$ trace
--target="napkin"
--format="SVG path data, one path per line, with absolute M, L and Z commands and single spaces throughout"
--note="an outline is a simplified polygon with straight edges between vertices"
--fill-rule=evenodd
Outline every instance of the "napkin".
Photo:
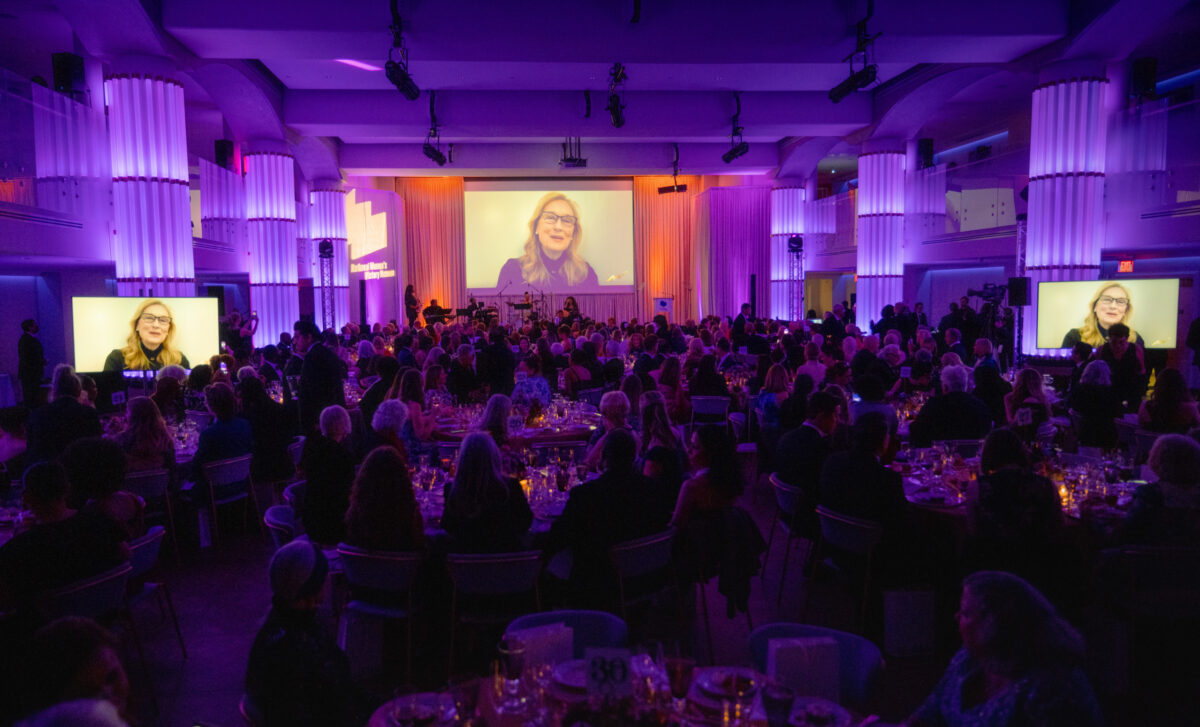
M 540 626 L 506 632 L 506 639 L 520 642 L 525 648 L 525 663 L 530 665 L 543 664 L 556 664 L 571 660 L 574 655 L 574 644 L 573 629 L 562 623 L 554 623 Z
M 840 701 L 840 658 L 837 640 L 829 637 L 796 637 L 769 640 L 766 674 L 778 683 L 793 690 L 796 696 L 810 696 L 824 698 L 836 703 Z

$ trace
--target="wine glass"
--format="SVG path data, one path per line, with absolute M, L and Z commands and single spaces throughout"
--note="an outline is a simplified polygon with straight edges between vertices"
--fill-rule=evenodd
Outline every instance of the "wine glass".
M 681 719 L 686 707 L 686 698 L 692 682 L 695 666 L 695 659 L 679 656 L 669 656 L 664 658 L 664 667 L 666 671 L 672 696 L 674 700 L 674 709 Z
M 524 668 L 526 650 L 524 644 L 519 641 L 506 638 L 500 642 L 497 648 L 500 657 L 497 663 L 496 685 L 498 689 L 498 695 L 502 700 L 498 708 L 500 713 L 515 713 L 523 711 L 525 704 L 520 695 L 522 677 Z

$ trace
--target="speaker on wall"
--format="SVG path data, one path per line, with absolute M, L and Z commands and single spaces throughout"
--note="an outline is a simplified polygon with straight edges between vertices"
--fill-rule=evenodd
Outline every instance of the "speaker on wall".
M 229 170 L 233 170 L 234 158 L 234 141 L 227 139 L 218 139 L 214 141 L 214 161 L 216 165 Z
M 78 94 L 82 94 L 86 89 L 84 74 L 84 59 L 75 53 L 52 53 L 52 62 L 54 90 L 74 98 Z
M 934 164 L 933 159 L 934 155 L 933 146 L 934 139 L 930 138 L 918 138 L 918 169 L 922 169 L 930 167 Z
M 1010 306 L 1021 307 L 1030 305 L 1029 291 L 1030 283 L 1030 277 L 1010 277 L 1007 286 L 1007 290 L 1008 302 Z
M 1132 62 L 1130 87 L 1131 95 L 1139 99 L 1155 100 L 1156 96 L 1157 61 L 1155 57 L 1144 57 L 1136 59 Z

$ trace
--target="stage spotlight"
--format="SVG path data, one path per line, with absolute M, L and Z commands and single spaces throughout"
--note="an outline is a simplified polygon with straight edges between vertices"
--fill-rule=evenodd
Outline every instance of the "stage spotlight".
M 657 189 L 658 194 L 664 194 L 685 192 L 688 188 L 688 184 L 674 184 L 672 185 L 664 186 Z
M 581 137 L 567 137 L 562 146 L 562 156 L 559 163 L 561 168 L 587 168 L 587 159 L 582 156 Z
M 420 96 L 420 90 L 408 71 L 406 64 L 389 59 L 385 65 L 385 73 L 389 81 L 403 94 L 405 98 L 411 101 L 417 100 Z
M 447 161 L 447 156 L 437 148 L 427 141 L 423 145 L 423 153 L 427 158 L 436 163 L 439 167 L 445 165 Z
M 749 152 L 749 146 L 747 142 L 743 141 L 736 144 L 729 150 L 722 155 L 723 161 L 728 164 Z
M 625 118 L 623 112 L 624 105 L 621 102 L 619 95 L 615 93 L 611 93 L 608 102 L 607 109 L 610 114 L 612 125 L 616 128 L 622 128 L 625 124 Z
M 686 184 L 679 184 L 677 179 L 679 172 L 679 148 L 677 143 L 673 145 L 674 151 L 673 170 L 672 179 L 674 184 L 657 188 L 658 194 L 662 194 L 677 193 L 686 191 L 688 187 Z
M 877 75 L 877 65 L 871 64 L 852 74 L 839 84 L 829 91 L 829 98 L 834 103 L 838 103 L 853 93 L 866 87 L 875 82 Z
M 628 77 L 624 66 L 619 62 L 614 64 L 610 70 L 609 98 L 606 108 L 610 115 L 613 128 L 622 128 L 625 124 L 625 118 L 623 112 L 624 106 L 620 94 L 623 90 L 624 84 Z

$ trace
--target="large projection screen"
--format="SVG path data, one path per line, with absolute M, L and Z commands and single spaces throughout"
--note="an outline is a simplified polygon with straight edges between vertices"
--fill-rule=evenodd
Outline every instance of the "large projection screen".
M 1041 349 L 1067 348 L 1075 336 L 1068 334 L 1082 329 L 1094 315 L 1098 325 L 1107 328 L 1113 323 L 1122 322 L 1129 326 L 1145 348 L 1173 349 L 1177 344 L 1179 280 L 1172 278 L 1155 279 L 1124 279 L 1101 281 L 1040 282 L 1038 289 L 1037 312 L 1037 347 Z
M 557 180 L 483 181 L 468 181 L 464 186 L 464 204 L 467 288 L 471 293 L 517 295 L 524 292 L 561 294 L 632 292 L 635 283 L 634 272 L 632 182 L 628 180 Z
M 159 301 L 169 312 L 174 332 L 172 344 L 185 356 L 191 366 L 207 362 L 212 355 L 220 352 L 218 302 L 216 298 L 200 297 L 193 298 L 137 297 L 74 297 L 72 301 L 74 324 L 73 334 L 76 370 L 83 372 L 99 372 L 104 370 L 105 361 L 112 351 L 123 348 L 133 329 L 131 322 L 139 308 L 146 301 Z

